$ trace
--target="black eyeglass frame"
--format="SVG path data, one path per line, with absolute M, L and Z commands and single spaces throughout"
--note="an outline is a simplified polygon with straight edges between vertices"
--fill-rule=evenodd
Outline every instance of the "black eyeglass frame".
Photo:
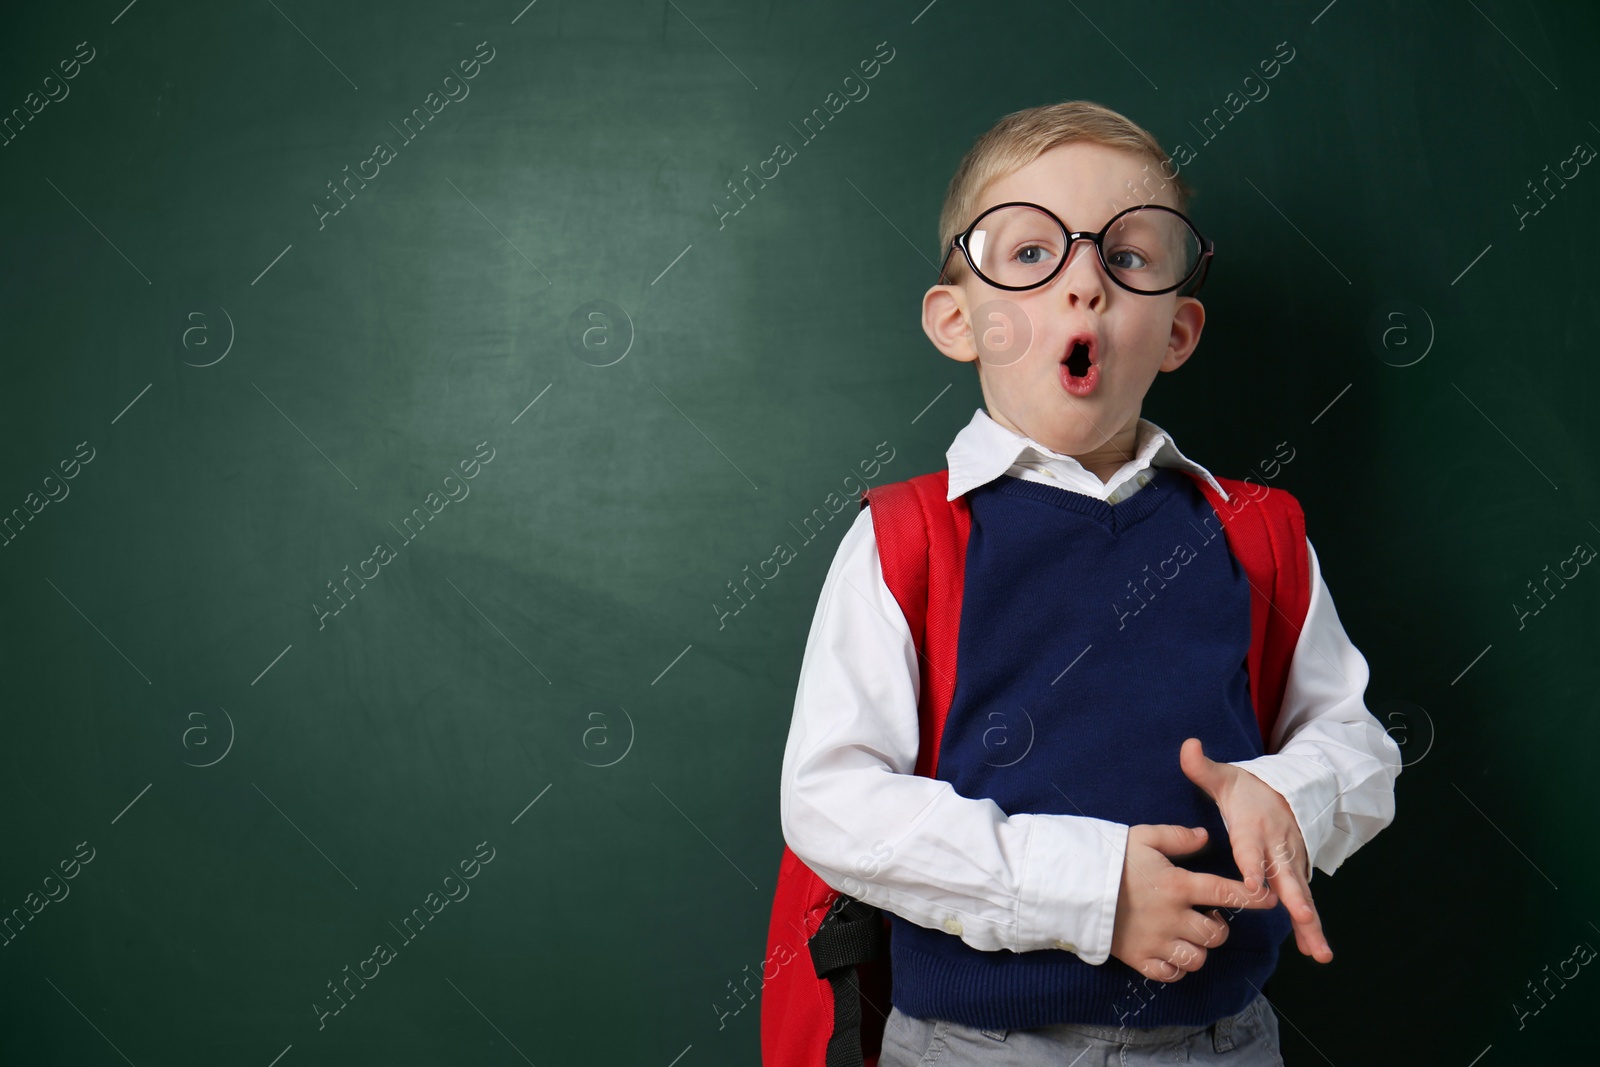
M 1009 291 L 1026 291 L 1049 284 L 1063 269 L 1077 240 L 1088 238 L 1093 244 L 1105 275 L 1121 288 L 1139 295 L 1160 295 L 1180 289 L 1193 282 L 1193 287 L 1185 295 L 1194 296 L 1204 283 L 1215 248 L 1214 242 L 1203 236 L 1191 220 L 1181 212 L 1164 205 L 1154 204 L 1134 205 L 1119 212 L 1108 221 L 1101 231 L 1071 231 L 1062 220 L 1047 208 L 1030 202 L 1014 201 L 996 205 L 981 213 L 965 230 L 953 237 L 939 272 L 939 284 L 954 284 L 945 281 L 945 271 L 951 254 L 959 249 L 976 276 L 992 287 Z M 1121 217 L 1134 211 L 1151 209 L 1164 211 L 1177 216 L 1194 235 L 1201 250 L 1194 266 L 1184 278 L 1174 285 L 1157 290 L 1136 289 L 1121 281 L 1106 261 L 1103 244 L 1104 236 Z M 967 243 L 982 219 L 994 211 L 1011 206 L 1029 207 L 1044 213 L 1060 226 L 1065 242 L 1064 251 L 1058 263 L 1048 276 L 1029 285 L 1013 286 L 991 281 L 973 262 Z

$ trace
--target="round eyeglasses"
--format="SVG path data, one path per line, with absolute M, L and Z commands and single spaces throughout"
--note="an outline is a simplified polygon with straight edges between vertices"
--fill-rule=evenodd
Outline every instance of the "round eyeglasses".
M 1074 232 L 1045 207 L 1025 202 L 1010 202 L 987 209 L 964 231 L 953 238 L 939 273 L 943 285 L 950 255 L 959 249 L 969 266 L 988 285 L 1017 292 L 1047 285 L 1062 270 L 1072 245 L 1081 238 L 1093 242 L 1105 273 L 1122 288 L 1144 295 L 1160 295 L 1193 283 L 1186 296 L 1199 291 L 1215 249 L 1213 242 L 1203 236 L 1182 213 L 1159 204 L 1135 205 L 1114 215 L 1100 232 Z

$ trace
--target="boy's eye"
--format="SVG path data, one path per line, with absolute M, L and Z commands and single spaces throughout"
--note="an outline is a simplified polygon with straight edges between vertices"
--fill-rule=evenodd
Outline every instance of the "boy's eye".
M 1116 250 L 1107 255 L 1108 260 L 1112 267 L 1127 269 L 1139 269 L 1149 265 L 1144 256 L 1136 250 L 1125 248 Z
M 1036 266 L 1042 263 L 1049 254 L 1049 250 L 1039 245 L 1027 245 L 1018 250 L 1015 257 L 1020 264 L 1028 266 Z

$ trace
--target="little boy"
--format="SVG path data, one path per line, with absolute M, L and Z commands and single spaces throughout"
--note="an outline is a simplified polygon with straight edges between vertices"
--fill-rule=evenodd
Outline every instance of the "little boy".
M 808 639 L 781 777 L 781 825 L 790 850 L 828 884 L 889 914 L 893 996 L 878 1067 L 1181 1062 L 1279 1064 L 1276 1016 L 1261 990 L 1291 929 L 1300 952 L 1326 964 L 1333 957 L 1308 890 L 1312 866 L 1329 873 L 1393 819 L 1399 749 L 1363 704 L 1368 664 L 1344 632 L 1308 540 L 1310 595 L 1272 735 L 1264 746 L 1249 694 L 1250 585 L 1198 483 L 1224 489 L 1139 410 L 1156 373 L 1177 370 L 1196 349 L 1205 317 L 1196 290 L 1212 250 L 1185 215 L 1191 193 L 1154 137 L 1118 113 L 1083 100 L 1006 115 L 964 158 L 949 186 L 939 224 L 946 265 L 922 301 L 923 330 L 946 357 L 976 364 L 984 403 L 948 448 L 948 499 L 965 495 L 970 509 L 956 679 L 934 777 L 918 776 L 918 648 L 882 573 L 870 507 L 861 509 L 830 567 Z

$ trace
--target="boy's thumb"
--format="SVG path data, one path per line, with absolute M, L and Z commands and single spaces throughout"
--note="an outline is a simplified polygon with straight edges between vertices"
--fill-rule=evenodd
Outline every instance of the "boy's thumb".
M 1215 799 L 1225 782 L 1221 767 L 1204 753 L 1203 744 L 1198 738 L 1191 737 L 1184 742 L 1180 748 L 1180 767 L 1185 775 Z
M 1190 827 L 1173 824 L 1155 824 L 1149 827 L 1151 833 L 1145 843 L 1167 856 L 1175 856 L 1193 852 L 1203 847 L 1207 840 L 1208 835 L 1205 827 Z

